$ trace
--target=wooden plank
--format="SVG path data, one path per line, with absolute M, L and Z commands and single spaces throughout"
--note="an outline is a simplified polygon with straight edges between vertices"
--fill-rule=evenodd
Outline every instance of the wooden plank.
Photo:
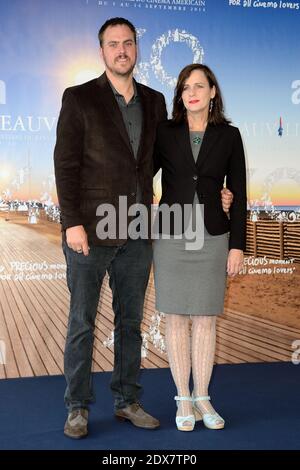
M 5 350 L 3 351 L 3 355 L 5 352 L 5 357 L 1 358 L 6 360 L 5 364 L 0 363 L 0 378 L 6 378 L 15 377 L 19 375 L 19 373 L 11 343 L 8 329 L 6 324 L 1 301 L 2 300 L 0 297 L 0 341 L 3 341 Z
M 271 361 L 269 360 L 278 361 L 285 361 L 290 359 L 290 354 L 285 354 L 279 353 L 270 348 L 265 348 L 258 344 L 251 343 L 244 338 L 240 339 L 234 335 L 230 334 L 231 335 L 225 334 L 219 329 L 218 336 L 221 341 L 222 339 L 222 344 L 227 345 L 225 344 L 231 345 L 232 349 L 236 349 L 244 353 L 257 358 L 262 361 Z
M 17 306 L 18 312 L 17 317 L 16 315 L 18 325 L 22 327 L 23 332 L 21 336 L 25 346 L 25 340 L 28 346 L 27 353 L 32 367 L 34 371 L 35 375 L 45 375 L 48 373 L 59 374 L 59 370 L 47 348 L 31 316 L 32 305 L 25 294 L 20 282 L 16 281 L 10 285 L 14 300 Z M 35 321 L 39 322 L 38 315 L 33 313 Z
M 278 350 L 289 350 L 291 344 L 290 340 L 284 339 L 280 335 L 276 336 L 272 333 L 272 335 L 262 329 L 256 329 L 240 323 L 232 320 L 227 320 L 226 318 L 222 318 L 222 321 L 217 324 L 217 328 L 229 334 L 231 333 L 240 336 L 247 338 L 248 340 L 252 340 L 256 341 L 260 344 L 264 344 L 267 349 L 270 345 L 274 347 Z
M 245 353 L 244 349 L 240 350 L 239 348 L 232 348 L 231 345 L 230 341 L 228 342 L 222 341 L 222 343 L 218 343 L 217 346 L 217 354 L 226 353 L 235 358 L 236 362 L 234 363 L 251 362 L 260 362 L 262 361 L 255 356 L 250 354 Z
M 15 306 L 11 300 L 11 293 L 7 285 L 7 281 L 2 281 L 0 284 L 0 297 L 5 320 L 6 323 L 12 349 L 15 357 L 18 368 L 18 373 L 23 376 L 33 376 L 33 371 L 30 362 L 27 355 L 28 351 L 24 350 L 24 343 L 23 338 L 26 337 L 26 329 L 25 331 L 21 322 L 20 326 L 15 320 L 15 316 L 18 321 L 18 312 L 14 310 Z M 10 365 L 8 365 L 7 368 L 8 372 L 8 376 L 12 376 L 9 373 L 9 369 Z M 9 364 L 10 362 L 10 357 L 8 356 L 7 360 Z M 6 288 L 4 291 L 4 285 Z
M 283 324 L 280 324 L 270 320 L 263 318 L 257 317 L 238 311 L 231 309 L 226 308 L 225 310 L 226 314 L 230 315 L 234 315 L 241 318 L 246 320 L 252 323 L 255 323 L 259 325 L 263 325 L 267 326 L 273 330 L 276 330 L 285 334 L 290 334 L 288 333 L 299 335 L 300 333 L 300 329 Z
M 14 302 L 16 315 L 18 315 L 18 323 L 22 329 L 21 337 L 24 338 L 24 345 L 26 338 L 27 351 L 33 369 L 36 375 L 43 375 L 47 373 L 47 367 L 44 366 L 44 362 L 41 356 L 41 353 L 46 355 L 47 362 L 50 373 L 56 374 L 60 372 L 52 358 L 47 351 L 43 342 L 39 337 L 30 313 L 37 306 L 38 310 L 34 316 L 35 320 L 39 321 L 39 316 L 42 311 L 39 304 L 35 303 L 34 307 L 28 299 L 28 295 L 31 289 L 26 289 L 28 282 L 26 285 L 25 290 L 20 281 L 7 281 L 7 285 L 9 285 L 12 295 L 10 301 Z M 51 345 L 53 343 L 52 337 L 50 338 Z

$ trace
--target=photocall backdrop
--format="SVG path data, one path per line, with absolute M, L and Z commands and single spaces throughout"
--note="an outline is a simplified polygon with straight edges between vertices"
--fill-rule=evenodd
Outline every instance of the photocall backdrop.
M 100 26 L 108 17 L 123 16 L 133 22 L 138 32 L 139 54 L 135 75 L 137 80 L 164 93 L 170 112 L 172 105 L 173 91 L 179 71 L 190 62 L 207 63 L 215 72 L 223 92 L 227 115 L 241 131 L 246 151 L 248 179 L 248 216 L 247 253 L 243 273 L 228 283 L 224 314 L 218 320 L 217 362 L 298 361 L 300 341 L 300 296 L 299 292 L 300 230 L 300 167 L 299 163 L 300 99 L 300 2 L 241 0 L 60 0 L 0 0 L 0 275 L 0 378 L 63 373 L 63 352 L 68 310 L 68 293 L 65 280 L 65 264 L 60 245 L 60 227 L 53 164 L 56 125 L 64 89 L 99 76 L 105 70 L 99 56 L 97 33 Z M 164 338 L 164 318 L 155 310 L 153 280 L 151 276 L 145 303 L 145 316 L 143 324 L 143 367 L 167 367 Z M 106 280 L 102 294 L 95 334 L 94 370 L 111 370 L 113 362 L 113 316 L 110 305 L 111 297 Z M 154 185 L 156 199 L 160 197 L 160 178 L 155 178 Z

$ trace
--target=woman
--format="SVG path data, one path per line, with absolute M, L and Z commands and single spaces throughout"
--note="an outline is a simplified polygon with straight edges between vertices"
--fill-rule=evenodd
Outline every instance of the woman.
M 172 120 L 163 123 L 158 127 L 155 157 L 155 171 L 162 167 L 162 196 L 160 204 L 172 205 L 178 203 L 182 209 L 186 203 L 192 206 L 192 219 L 195 223 L 195 210 L 200 204 L 204 211 L 204 243 L 202 249 L 186 250 L 186 238 L 178 239 L 174 224 L 170 229 L 170 239 L 159 238 L 154 244 L 154 268 L 157 310 L 166 313 L 166 342 L 171 372 L 177 388 L 177 410 L 176 423 L 179 430 L 190 431 L 194 428 L 195 420 L 203 419 L 205 426 L 212 429 L 224 428 L 224 420 L 214 409 L 209 400 L 208 389 L 214 361 L 216 334 L 216 318 L 223 310 L 226 279 L 226 271 L 229 276 L 235 276 L 242 268 L 246 229 L 246 185 L 245 162 L 242 140 L 238 129 L 230 125 L 223 112 L 223 102 L 219 86 L 213 72 L 205 65 L 193 64 L 185 67 L 180 73 L 175 91 Z M 225 178 L 227 187 L 232 191 L 234 197 L 228 218 L 222 209 L 220 194 Z M 194 388 L 191 396 L 189 388 L 189 380 L 192 368 Z M 190 335 L 190 319 L 192 324 Z

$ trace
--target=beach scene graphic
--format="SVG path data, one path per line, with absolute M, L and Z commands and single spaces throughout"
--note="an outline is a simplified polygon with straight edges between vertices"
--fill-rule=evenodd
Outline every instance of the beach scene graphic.
M 6 350 L 6 363 L 0 365 L 0 378 L 58 374 L 63 373 L 63 354 L 68 315 L 69 295 L 66 283 L 65 262 L 62 254 L 60 224 L 53 218 L 53 214 L 42 207 L 35 208 L 35 223 L 31 223 L 31 201 L 0 210 L 0 338 Z M 293 352 L 293 344 L 300 336 L 300 257 L 294 246 L 299 250 L 300 222 L 285 222 L 269 219 L 261 219 L 256 222 L 251 221 L 249 213 L 246 257 L 243 272 L 234 278 L 228 279 L 224 312 L 218 319 L 216 363 L 224 363 L 289 361 Z M 155 292 L 152 272 L 144 304 L 144 319 L 142 325 L 142 368 L 168 367 L 164 337 L 164 316 L 155 310 Z M 107 371 L 113 368 L 113 313 L 111 305 L 111 291 L 106 277 L 103 284 L 96 323 L 93 371 Z M 286 239 L 286 234 L 291 232 L 290 237 Z

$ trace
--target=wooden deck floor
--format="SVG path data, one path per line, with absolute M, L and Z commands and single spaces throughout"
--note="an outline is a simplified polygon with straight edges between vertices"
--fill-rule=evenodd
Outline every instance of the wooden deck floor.
M 28 265 L 22 266 L 24 275 L 32 275 L 64 273 L 63 267 L 59 266 L 57 270 L 50 270 L 53 264 L 64 265 L 64 259 L 59 244 L 31 228 L 6 222 L 0 217 L 0 344 L 5 346 L 6 359 L 5 364 L 0 364 L 0 378 L 6 378 L 61 374 L 63 370 L 63 353 L 67 322 L 69 296 L 65 279 L 36 279 L 28 280 L 21 277 L 15 280 L 7 280 L 7 274 L 14 276 L 21 273 L 13 263 L 43 263 L 48 268 L 43 271 L 27 270 Z M 300 330 L 257 318 L 237 311 L 227 310 L 223 316 L 218 319 L 216 359 L 216 363 L 229 363 L 275 361 L 290 361 L 293 350 L 291 345 L 294 340 L 300 338 Z M 98 309 L 98 316 L 96 325 L 93 364 L 93 371 L 108 371 L 112 369 L 113 361 L 113 346 L 104 346 L 104 342 L 110 339 L 113 328 L 113 315 L 111 307 L 111 294 L 106 277 L 103 287 Z M 145 302 L 144 318 L 142 329 L 147 341 L 147 356 L 142 359 L 142 366 L 147 368 L 168 367 L 166 355 L 152 344 L 155 293 L 151 276 Z M 164 336 L 164 320 L 162 319 L 159 329 Z

